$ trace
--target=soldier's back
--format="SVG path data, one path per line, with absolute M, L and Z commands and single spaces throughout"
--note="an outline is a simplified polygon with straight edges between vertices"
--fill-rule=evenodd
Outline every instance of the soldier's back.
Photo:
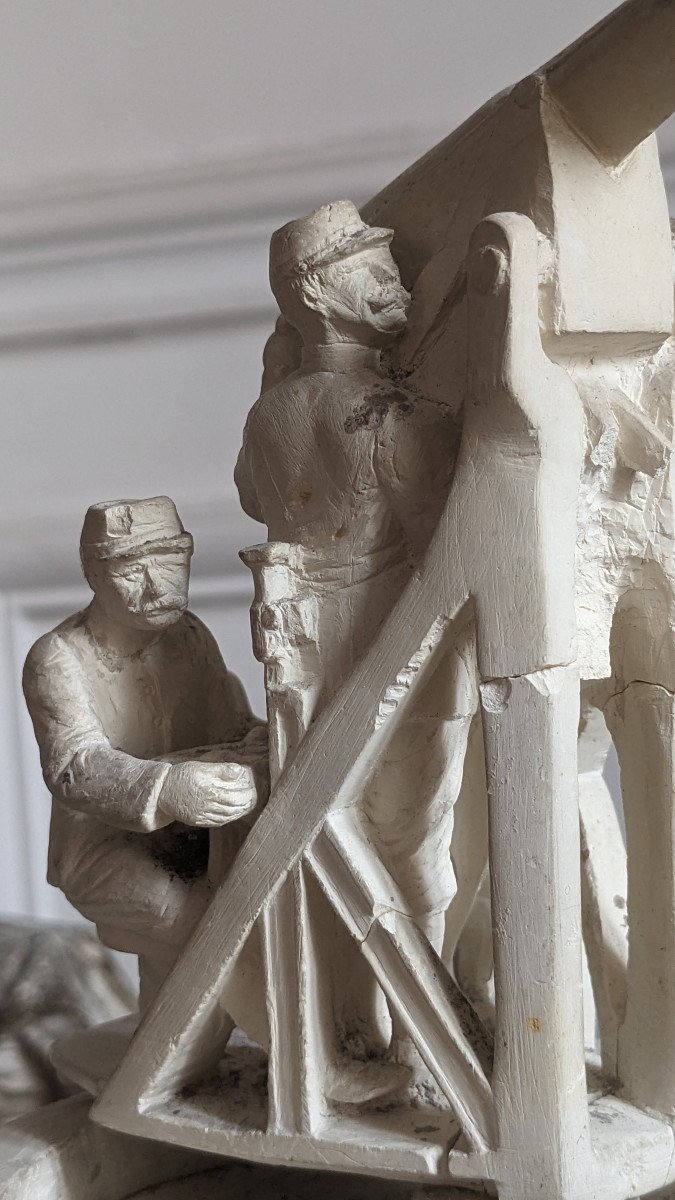
M 255 493 L 259 518 L 267 524 L 270 540 L 298 542 L 312 550 L 323 551 L 336 563 L 348 563 L 357 555 L 369 554 L 400 544 L 402 531 L 379 484 L 375 464 L 375 446 L 382 415 L 383 381 L 372 371 L 345 372 L 298 372 L 261 396 L 249 414 L 237 478 L 242 493 L 244 489 L 244 472 Z

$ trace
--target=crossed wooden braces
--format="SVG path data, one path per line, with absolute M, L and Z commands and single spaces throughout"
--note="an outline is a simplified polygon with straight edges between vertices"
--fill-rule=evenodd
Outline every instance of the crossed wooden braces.
M 462 446 L 450 495 L 424 564 L 408 586 L 373 647 L 314 723 L 285 769 L 219 892 L 91 1112 L 96 1121 L 118 1130 L 217 1153 L 436 1183 L 497 1187 L 501 1199 L 616 1197 L 643 1194 L 674 1179 L 672 1128 L 612 1096 L 587 1102 L 583 1038 L 577 765 L 579 677 L 575 662 L 574 549 L 582 444 L 581 406 L 574 386 L 542 351 L 537 324 L 537 239 L 533 224 L 520 214 L 501 214 L 480 222 L 469 250 L 470 365 Z M 494 1056 L 482 1025 L 419 929 L 360 825 L 355 807 L 364 785 L 441 648 L 446 629 L 469 604 L 475 613 L 488 784 L 496 1010 Z M 374 1118 L 327 1114 L 311 1064 L 312 957 L 299 916 L 311 874 L 356 941 L 455 1114 L 464 1138 L 441 1129 L 437 1140 Z M 234 1026 L 226 1011 L 227 986 L 249 934 L 262 918 L 270 1024 L 268 1108 L 263 1122 L 246 1114 L 219 1120 L 217 1110 L 199 1111 L 199 1083 L 223 1054 Z M 501 622 L 505 604 L 517 615 L 505 644 Z M 296 953 L 274 952 L 291 931 Z

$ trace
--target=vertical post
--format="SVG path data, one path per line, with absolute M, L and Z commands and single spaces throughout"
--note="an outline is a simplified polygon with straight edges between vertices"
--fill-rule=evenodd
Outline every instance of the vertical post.
M 500 1200 L 545 1196 L 550 1200 L 577 1195 L 576 1173 L 585 1144 L 587 1126 L 580 931 L 579 830 L 576 772 L 576 736 L 579 706 L 579 680 L 575 668 L 552 668 L 545 687 L 535 675 L 496 682 L 483 686 L 482 706 L 488 773 L 496 1009 L 495 1058 L 492 1083 L 500 1147 L 511 1165 L 505 1186 L 500 1188 Z
M 537 234 L 530 219 L 510 212 L 487 218 L 475 230 L 469 256 L 470 361 L 467 412 L 462 452 L 468 466 L 462 516 L 467 530 L 462 559 L 473 566 L 478 658 L 489 802 L 489 833 L 496 1004 L 495 1057 L 492 1083 L 498 1132 L 501 1200 L 568 1200 L 581 1194 L 589 1141 L 583 1027 L 579 820 L 576 746 L 581 688 L 575 649 L 574 558 L 580 473 L 583 457 L 583 417 L 579 396 L 568 375 L 545 356 L 539 335 Z
M 312 949 L 304 867 L 300 863 L 289 875 L 279 891 L 268 903 L 262 917 L 262 939 L 266 978 L 266 992 L 270 1042 L 268 1085 L 268 1133 L 311 1134 L 324 1112 L 321 1062 L 323 1057 L 317 1000 L 316 969 Z
M 268 1097 L 268 1132 L 311 1134 L 323 1113 L 323 1052 L 315 961 L 311 943 L 311 928 L 303 866 L 298 863 L 265 906 L 261 920 L 269 1042 Z M 287 760 L 294 755 L 311 718 L 316 688 L 313 608 L 310 596 L 302 594 L 302 549 L 298 544 L 268 543 L 242 552 L 241 556 L 254 573 L 255 597 L 251 613 L 254 653 L 264 663 L 269 729 L 270 779 L 272 790 Z

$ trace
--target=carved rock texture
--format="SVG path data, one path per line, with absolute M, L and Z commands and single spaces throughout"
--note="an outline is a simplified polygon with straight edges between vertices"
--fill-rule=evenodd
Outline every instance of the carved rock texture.
M 134 996 L 111 956 L 88 930 L 57 926 L 45 927 L 26 924 L 2 923 L 0 927 L 0 1119 L 8 1119 L 68 1095 L 73 1090 L 59 1079 L 49 1059 L 50 1046 L 55 1039 L 85 1027 L 122 1016 L 134 1006 Z

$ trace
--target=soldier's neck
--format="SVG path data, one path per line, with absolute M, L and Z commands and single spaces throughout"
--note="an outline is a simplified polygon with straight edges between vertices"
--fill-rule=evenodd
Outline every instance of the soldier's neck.
M 306 372 L 319 371 L 342 373 L 366 369 L 380 373 L 380 353 L 378 349 L 350 342 L 336 342 L 328 344 L 318 344 L 302 347 L 301 369 Z
M 156 641 L 162 636 L 164 629 L 139 629 L 124 625 L 111 619 L 94 598 L 86 612 L 87 626 L 90 634 L 104 650 L 112 650 L 122 658 L 132 657 Z

